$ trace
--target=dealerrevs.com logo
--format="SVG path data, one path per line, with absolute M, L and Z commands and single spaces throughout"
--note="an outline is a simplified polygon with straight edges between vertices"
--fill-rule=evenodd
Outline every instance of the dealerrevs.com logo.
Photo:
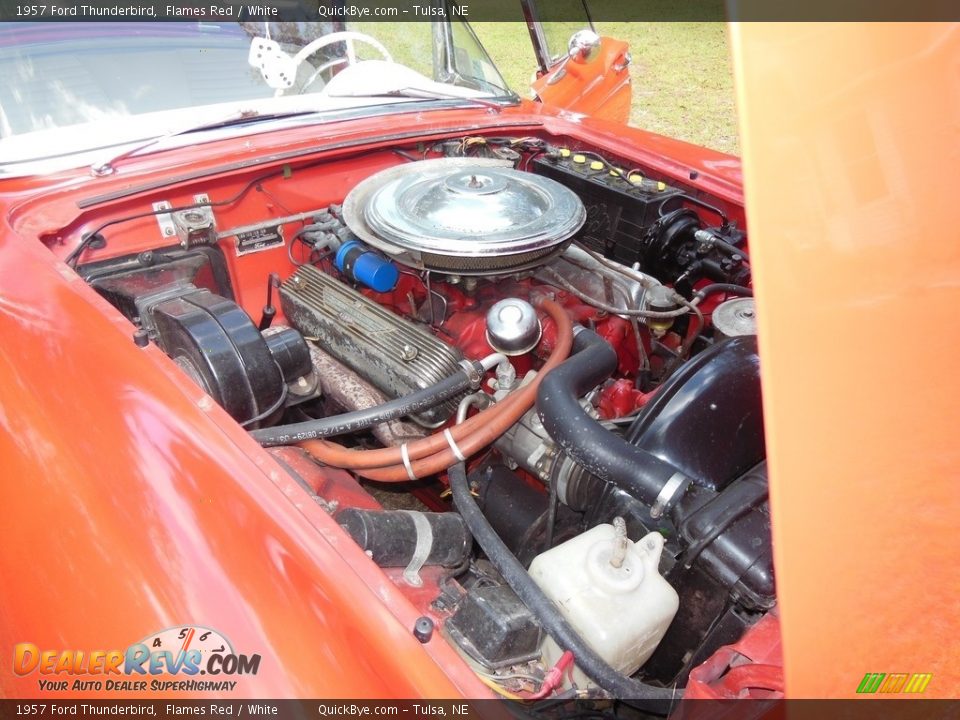
M 214 629 L 198 626 L 181 626 L 154 633 L 122 650 L 104 650 L 44 649 L 31 642 L 18 643 L 14 649 L 13 671 L 20 676 L 39 674 L 38 685 L 40 691 L 115 691 L 119 692 L 160 691 L 232 691 L 238 683 L 232 677 L 258 674 L 261 655 L 237 653 L 228 639 Z

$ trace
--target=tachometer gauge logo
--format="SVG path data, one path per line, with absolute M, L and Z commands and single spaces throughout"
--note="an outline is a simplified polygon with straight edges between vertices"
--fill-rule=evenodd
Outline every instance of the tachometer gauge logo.
M 163 630 L 149 636 L 127 649 L 125 664 L 129 663 L 135 672 L 156 674 L 166 672 L 173 674 L 180 672 L 188 675 L 255 674 L 259 666 L 260 655 L 249 656 L 235 653 L 232 645 L 228 639 L 216 630 L 201 626 L 181 626 Z M 131 649 L 136 650 L 131 657 Z

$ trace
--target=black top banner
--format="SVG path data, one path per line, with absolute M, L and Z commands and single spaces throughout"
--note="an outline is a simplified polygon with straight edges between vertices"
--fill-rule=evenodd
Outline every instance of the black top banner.
M 917 0 L 907 3 L 900 0 L 717 0 L 259 0 L 252 2 L 224 0 L 0 0 L 0 22 L 31 21 L 72 22 L 97 21 L 179 21 L 348 22 L 353 21 L 394 23 L 454 19 L 476 22 L 517 22 L 529 17 L 550 22 L 582 22 L 587 15 L 595 22 L 656 22 L 707 21 L 755 22 L 764 21 L 960 21 L 960 3 L 955 0 Z

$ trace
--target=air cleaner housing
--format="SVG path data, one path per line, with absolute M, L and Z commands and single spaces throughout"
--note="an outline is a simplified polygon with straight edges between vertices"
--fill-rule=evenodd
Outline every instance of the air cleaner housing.
M 585 208 L 576 194 L 554 180 L 514 169 L 509 161 L 472 158 L 445 158 L 408 163 L 378 173 L 358 184 L 346 197 L 343 207 L 344 221 L 357 236 L 405 266 L 451 274 L 478 275 L 500 274 L 536 267 L 563 249 L 586 220 Z

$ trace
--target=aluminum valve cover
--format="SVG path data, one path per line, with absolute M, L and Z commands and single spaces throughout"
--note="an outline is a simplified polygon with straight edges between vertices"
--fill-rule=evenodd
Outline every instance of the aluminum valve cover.
M 448 273 L 469 274 L 501 273 L 538 265 L 563 247 L 584 223 L 587 214 L 579 197 L 565 186 L 546 177 L 515 170 L 509 161 L 469 158 L 443 158 L 409 163 L 382 171 L 358 184 L 348 195 L 343 206 L 344 220 L 357 236 L 406 265 Z
M 460 352 L 407 320 L 312 266 L 304 265 L 280 286 L 280 301 L 285 318 L 306 336 L 314 339 L 319 348 L 363 378 L 390 398 L 402 397 L 439 381 L 457 372 L 462 356 Z M 416 422 L 426 427 L 437 427 L 448 419 L 456 409 L 459 398 L 455 398 L 413 416 Z

